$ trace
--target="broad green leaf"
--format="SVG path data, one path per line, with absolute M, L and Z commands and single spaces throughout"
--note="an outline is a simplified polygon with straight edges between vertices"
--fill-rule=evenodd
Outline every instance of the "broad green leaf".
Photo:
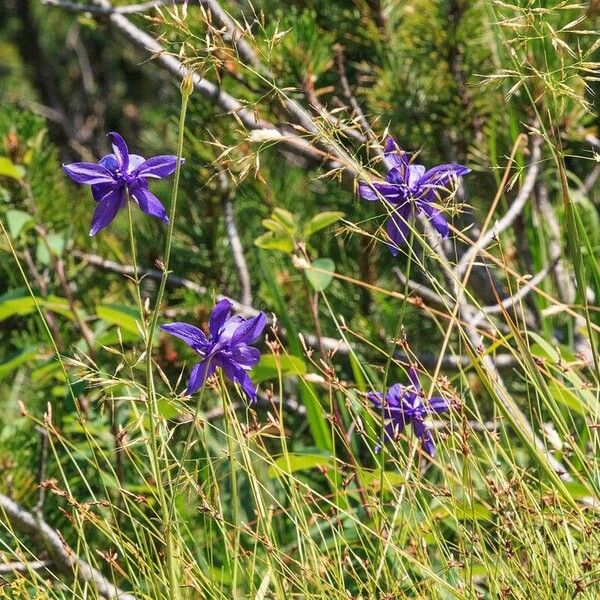
M 8 177 L 17 180 L 21 180 L 25 174 L 25 170 L 22 166 L 14 164 L 9 158 L 5 157 L 0 157 L 0 177 Z
M 296 231 L 296 222 L 293 214 L 286 210 L 279 208 L 275 208 L 272 214 L 272 218 L 278 221 L 285 226 L 288 231 L 292 234 Z
M 45 241 L 40 238 L 38 242 L 36 255 L 39 262 L 45 265 L 50 265 L 52 256 L 56 256 L 57 257 L 61 255 L 64 249 L 65 243 L 65 239 L 63 235 L 54 233 L 47 235 L 47 236 Z
M 180 411 L 175 404 L 166 398 L 160 398 L 157 403 L 159 413 L 163 418 L 168 419 L 172 419 L 178 415 Z
M 299 471 L 307 470 L 318 466 L 331 469 L 336 466 L 333 459 L 324 455 L 318 454 L 289 454 L 286 456 L 281 456 L 274 461 L 274 465 L 269 466 L 268 471 L 268 475 L 273 478 L 282 476 L 283 472 L 290 474 Z
M 339 211 L 325 211 L 316 215 L 305 224 L 304 229 L 304 236 L 306 240 L 315 233 L 320 230 L 339 221 L 344 215 L 344 213 Z
M 286 235 L 292 237 L 293 235 L 293 231 L 290 231 L 290 229 L 279 221 L 271 218 L 267 218 L 262 220 L 262 225 L 267 229 L 277 234 Z
M 301 358 L 292 355 L 286 356 L 285 355 L 277 356 L 273 354 L 266 354 L 261 357 L 260 362 L 256 365 L 252 371 L 252 379 L 256 384 L 266 380 L 278 378 L 279 371 L 281 371 L 282 376 L 301 375 L 305 374 L 307 370 L 305 363 Z
M 139 330 L 136 322 L 139 317 L 139 312 L 135 309 L 131 307 L 115 304 L 104 304 L 96 306 L 96 313 L 98 317 L 111 324 L 114 324 L 131 333 L 139 334 Z
M 360 476 L 362 483 L 369 486 L 375 492 L 380 492 L 382 482 L 383 480 L 383 489 L 389 491 L 405 483 L 406 481 L 405 477 L 400 473 L 396 471 L 384 471 L 383 478 L 380 470 L 366 470 L 364 469 L 360 471 Z
M 29 348 L 22 351 L 18 354 L 10 359 L 0 364 L 0 380 L 10 375 L 14 371 L 22 365 L 31 361 L 37 356 L 37 349 Z
M 306 276 L 315 291 L 320 292 L 324 291 L 332 281 L 333 275 L 335 272 L 335 263 L 330 258 L 321 258 L 315 260 L 305 271 Z
M 554 399 L 568 408 L 582 415 L 586 415 L 586 407 L 577 395 L 562 384 L 561 382 L 555 380 L 549 382 L 548 387 Z
M 23 230 L 27 224 L 33 220 L 32 216 L 26 212 L 18 210 L 9 210 L 6 214 L 7 225 L 12 238 L 16 239 Z
M 255 245 L 261 248 L 271 250 L 277 250 L 289 254 L 293 252 L 295 246 L 294 241 L 290 236 L 284 233 L 276 233 L 269 231 L 255 239 Z
M 94 338 L 94 343 L 99 346 L 118 346 L 120 342 L 127 343 L 137 341 L 139 338 L 139 332 L 133 332 L 122 329 L 119 336 L 116 329 L 110 329 L 97 334 Z
M 71 311 L 67 300 L 54 296 L 48 296 L 47 298 L 33 297 L 26 295 L 14 297 L 6 297 L 0 298 L 0 321 L 15 316 L 24 316 L 32 313 L 36 311 L 36 300 L 40 307 L 62 315 L 70 319 L 75 319 Z
M 533 354 L 541 357 L 547 360 L 551 360 L 555 362 L 559 360 L 560 358 L 555 348 L 550 344 L 540 335 L 532 331 L 528 331 L 528 334 L 535 342 L 531 349 Z

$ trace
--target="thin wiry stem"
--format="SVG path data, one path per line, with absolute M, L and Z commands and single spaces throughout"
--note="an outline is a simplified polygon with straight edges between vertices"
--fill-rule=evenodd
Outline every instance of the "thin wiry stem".
M 166 557 L 169 582 L 169 600 L 177 600 L 180 596 L 179 586 L 174 554 L 172 521 L 170 511 L 162 481 L 162 476 L 159 466 L 157 431 L 159 414 L 153 376 L 152 353 L 154 338 L 169 272 L 169 267 L 176 215 L 183 149 L 186 112 L 191 89 L 188 89 L 184 82 L 182 89 L 182 99 L 179 123 L 179 136 L 177 152 L 177 161 L 169 216 L 169 220 L 163 264 L 163 270 L 155 303 L 146 335 L 146 376 L 151 442 L 153 450 L 156 454 L 156 464 L 155 474 L 159 495 L 163 524 L 165 529 Z

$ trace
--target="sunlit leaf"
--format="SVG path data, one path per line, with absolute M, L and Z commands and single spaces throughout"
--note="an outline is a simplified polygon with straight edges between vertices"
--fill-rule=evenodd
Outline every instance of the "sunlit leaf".
M 272 354 L 266 354 L 261 357 L 260 362 L 256 365 L 252 371 L 252 379 L 256 384 L 266 380 L 278 378 L 280 372 L 283 377 L 293 375 L 302 375 L 306 373 L 307 369 L 303 360 L 297 356 L 289 355 L 276 356 Z
M 19 165 L 15 165 L 9 158 L 5 157 L 0 157 L 0 177 L 8 177 L 16 180 L 20 180 L 24 177 L 25 173 L 25 169 Z
M 318 214 L 308 221 L 304 227 L 304 237 L 307 239 L 318 231 L 327 227 L 337 222 L 344 216 L 344 212 L 334 211 L 325 211 Z
M 330 258 L 321 258 L 312 262 L 312 264 L 305 271 L 306 276 L 315 291 L 320 292 L 324 291 L 328 287 L 332 280 L 335 269 L 335 263 Z

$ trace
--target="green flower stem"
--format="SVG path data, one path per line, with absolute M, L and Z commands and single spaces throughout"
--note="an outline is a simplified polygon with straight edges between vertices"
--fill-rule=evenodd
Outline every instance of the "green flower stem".
M 137 260 L 137 255 L 133 224 L 133 219 L 130 198 L 128 190 L 126 186 L 125 191 L 125 195 L 128 217 L 129 230 L 131 259 L 134 272 L 133 276 L 136 290 L 136 298 L 140 315 L 141 322 L 143 327 L 145 322 L 143 304 L 141 294 L 139 275 Z
M 160 467 L 160 458 L 162 451 L 159 451 L 159 441 L 163 442 L 162 429 L 157 432 L 158 418 L 158 407 L 153 377 L 152 352 L 155 331 L 157 326 L 159 314 L 169 272 L 169 265 L 174 231 L 181 166 L 181 159 L 183 151 L 185 119 L 189 97 L 192 90 L 188 87 L 182 86 L 182 100 L 179 123 L 179 133 L 177 153 L 177 162 L 170 211 L 162 274 L 156 299 L 146 336 L 146 345 L 145 352 L 149 426 L 152 451 L 154 455 L 154 472 L 165 536 L 166 558 L 169 588 L 169 600 L 176 600 L 180 599 L 180 593 L 174 553 L 173 538 L 173 525 Z

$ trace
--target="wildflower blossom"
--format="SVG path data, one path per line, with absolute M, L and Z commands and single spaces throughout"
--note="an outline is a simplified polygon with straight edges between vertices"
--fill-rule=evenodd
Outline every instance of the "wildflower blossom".
M 245 319 L 239 315 L 231 316 L 232 303 L 225 299 L 217 303 L 209 319 L 209 338 L 199 328 L 185 323 L 177 322 L 160 326 L 162 330 L 181 339 L 201 356 L 202 360 L 192 369 L 186 392 L 189 396 L 201 388 L 207 378 L 214 374 L 217 367 L 221 367 L 226 376 L 232 381 L 239 384 L 251 402 L 256 401 L 256 388 L 246 371 L 258 363 L 261 351 L 250 345 L 258 342 L 266 323 L 265 315 L 261 311 L 256 317 Z
M 385 427 L 384 437 L 391 441 L 397 438 L 407 425 L 411 424 L 415 435 L 420 439 L 425 452 L 432 456 L 436 453 L 432 435 L 424 421 L 429 415 L 446 411 L 450 408 L 447 400 L 442 397 L 435 397 L 425 400 L 416 371 L 411 366 L 409 373 L 410 385 L 395 384 L 390 387 L 386 394 L 375 392 L 368 392 L 367 397 L 388 421 Z M 381 448 L 378 444 L 376 452 Z
M 424 166 L 417 164 L 410 164 L 406 154 L 400 150 L 393 138 L 388 137 L 384 150 L 385 163 L 388 169 L 385 182 L 359 183 L 359 194 L 364 200 L 373 201 L 383 199 L 392 205 L 393 211 L 388 220 L 386 230 L 391 242 L 389 246 L 393 255 L 398 255 L 398 247 L 407 242 L 409 229 L 407 222 L 416 211 L 424 213 L 441 236 L 447 238 L 449 231 L 448 224 L 445 218 L 433 204 L 440 191 L 447 190 L 462 176 L 470 172 L 469 168 L 456 164 L 441 164 L 426 171 Z
M 102 158 L 99 163 L 77 162 L 62 167 L 72 180 L 79 184 L 90 185 L 94 199 L 97 203 L 89 234 L 93 236 L 112 222 L 120 209 L 124 207 L 128 197 L 134 200 L 143 212 L 167 223 L 169 220 L 165 209 L 160 200 L 148 190 L 148 179 L 154 178 L 159 179 L 169 176 L 175 171 L 177 164 L 177 157 L 172 155 L 162 155 L 147 159 L 135 154 L 130 154 L 126 143 L 118 133 L 113 132 L 108 135 L 114 152 Z

